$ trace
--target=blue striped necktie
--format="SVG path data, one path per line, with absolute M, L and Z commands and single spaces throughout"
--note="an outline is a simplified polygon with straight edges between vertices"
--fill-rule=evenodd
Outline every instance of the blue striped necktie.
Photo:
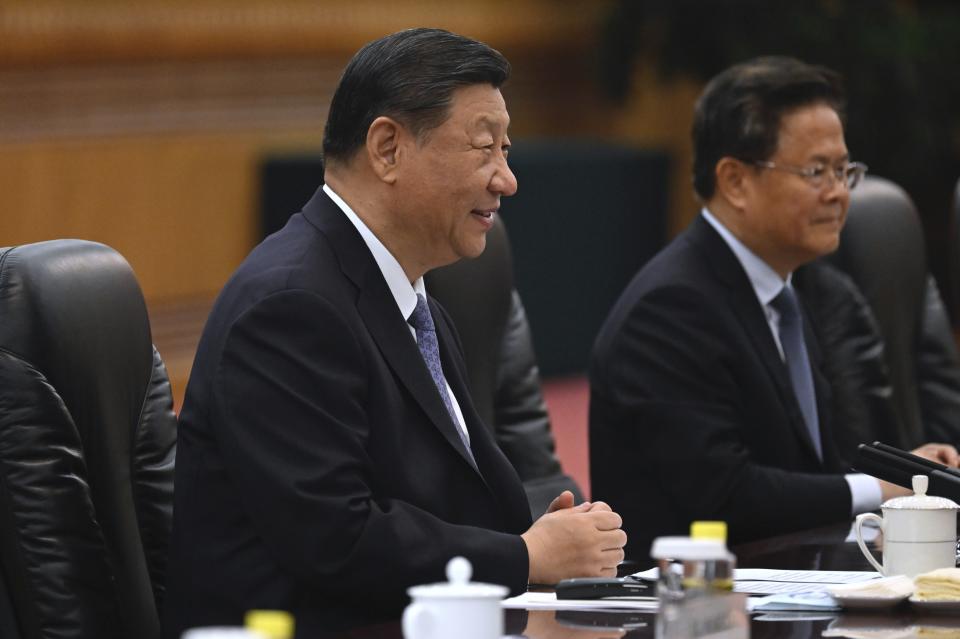
M 803 321 L 797 297 L 792 287 L 787 284 L 771 302 L 771 306 L 779 313 L 779 334 L 794 393 L 799 404 L 804 421 L 819 458 L 823 458 L 815 391 L 808 353 L 804 340 Z
M 438 342 L 433 319 L 426 301 L 423 295 L 417 293 L 417 304 L 408 321 L 415 330 L 418 347 L 438 391 L 456 430 L 468 453 L 472 455 L 471 447 L 456 415 L 449 395 L 440 360 Z

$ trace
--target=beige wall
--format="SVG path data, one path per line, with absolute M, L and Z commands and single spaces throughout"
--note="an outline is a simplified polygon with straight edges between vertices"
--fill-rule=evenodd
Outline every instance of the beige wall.
M 196 135 L 170 137 L 133 135 L 106 140 L 49 141 L 0 146 L 0 183 L 4 214 L 0 226 L 0 240 L 5 245 L 62 237 L 75 237 L 103 242 L 122 252 L 133 265 L 143 289 L 151 300 L 216 292 L 252 240 L 253 160 L 262 142 L 247 135 Z

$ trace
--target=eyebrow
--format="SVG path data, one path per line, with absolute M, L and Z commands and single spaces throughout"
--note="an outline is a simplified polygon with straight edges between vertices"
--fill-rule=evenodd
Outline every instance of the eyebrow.
M 505 124 L 502 120 L 486 115 L 480 115 L 474 122 L 475 125 L 485 124 L 491 126 L 489 127 L 498 128 L 503 127 L 505 130 L 509 128 L 510 120 L 508 115 Z
M 850 155 L 848 151 L 838 160 L 834 160 L 823 155 L 814 155 L 811 161 L 820 163 L 825 164 L 830 164 L 837 161 L 850 162 Z

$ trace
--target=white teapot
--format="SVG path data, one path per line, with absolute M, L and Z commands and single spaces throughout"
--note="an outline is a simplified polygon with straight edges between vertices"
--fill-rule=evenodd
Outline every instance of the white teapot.
M 856 517 L 855 534 L 859 547 L 873 567 L 884 576 L 903 575 L 911 577 L 939 568 L 956 567 L 958 504 L 949 499 L 927 495 L 928 477 L 924 475 L 912 476 L 914 495 L 894 498 L 882 504 L 883 518 L 871 512 Z M 882 533 L 882 567 L 875 559 L 863 540 L 862 525 L 869 520 L 877 521 Z
M 404 611 L 402 619 L 402 628 L 405 639 L 448 639 L 453 636 L 462 639 L 500 639 L 504 632 L 504 617 L 500 601 L 510 592 L 506 586 L 469 582 L 472 572 L 470 561 L 462 557 L 455 557 L 447 563 L 446 572 L 448 582 L 410 587 L 407 591 L 413 601 Z

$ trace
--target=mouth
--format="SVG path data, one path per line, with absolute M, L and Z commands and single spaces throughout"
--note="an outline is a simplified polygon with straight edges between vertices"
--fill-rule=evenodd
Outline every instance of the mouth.
M 491 208 L 489 209 L 475 209 L 471 211 L 471 214 L 480 218 L 486 223 L 492 224 L 496 213 L 499 208 Z
M 844 222 L 844 217 L 839 215 L 834 216 L 832 215 L 830 216 L 824 216 L 813 220 L 814 224 L 823 225 L 831 225 L 841 226 Z

